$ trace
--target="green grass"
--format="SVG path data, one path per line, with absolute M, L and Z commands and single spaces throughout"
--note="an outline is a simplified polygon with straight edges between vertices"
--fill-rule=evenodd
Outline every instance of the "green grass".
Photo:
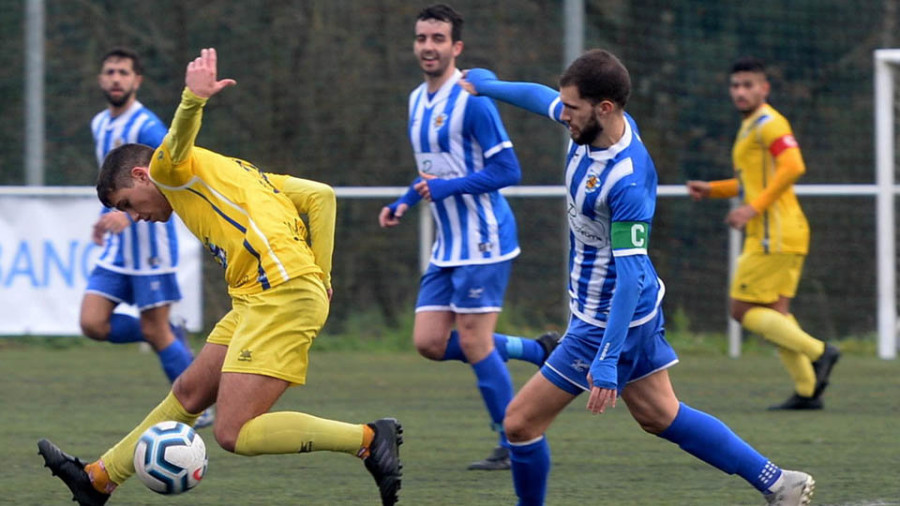
M 768 413 L 764 406 L 783 400 L 791 388 L 771 348 L 734 360 L 712 353 L 685 353 L 671 374 L 679 397 L 686 403 L 716 415 L 779 465 L 810 471 L 818 481 L 815 504 L 850 505 L 900 504 L 900 384 L 900 363 L 877 360 L 872 354 L 847 354 L 836 367 L 824 411 L 809 413 Z M 397 416 L 405 426 L 405 443 L 401 448 L 405 467 L 401 505 L 515 504 L 509 472 L 466 472 L 465 465 L 486 455 L 495 442 L 468 366 L 431 363 L 410 352 L 313 351 L 307 386 L 290 390 L 275 409 L 291 409 L 345 421 L 362 422 L 384 416 Z M 0 340 L 0 441 L 5 465 L 0 477 L 0 503 L 27 505 L 70 504 L 68 491 L 42 467 L 34 442 L 46 436 L 71 453 L 92 460 L 128 430 L 165 394 L 167 386 L 152 354 L 138 352 L 135 346 L 112 346 L 76 340 L 31 340 Z M 549 432 L 554 464 L 547 505 L 598 504 L 623 505 L 713 505 L 762 504 L 761 496 L 739 478 L 720 473 L 664 441 L 641 432 L 622 405 L 602 416 L 593 416 L 584 411 L 585 397 L 577 399 L 559 418 Z M 347 455 L 322 453 L 248 458 L 228 454 L 217 447 L 209 429 L 200 430 L 210 449 L 209 473 L 199 487 L 185 495 L 171 498 L 154 494 L 132 479 L 116 492 L 111 504 L 136 505 L 182 504 L 187 505 L 377 505 L 377 489 L 359 461 Z M 536 368 L 515 362 L 510 366 L 517 384 L 524 382 Z

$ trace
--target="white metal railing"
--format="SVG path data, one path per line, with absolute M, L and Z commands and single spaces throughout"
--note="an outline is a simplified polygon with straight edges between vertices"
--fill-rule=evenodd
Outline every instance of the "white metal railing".
M 894 254 L 886 255 L 884 251 L 894 252 L 893 209 L 893 196 L 900 192 L 900 186 L 876 184 L 822 185 L 795 185 L 796 194 L 804 196 L 846 196 L 875 197 L 878 201 L 877 232 L 877 268 L 879 288 L 878 295 L 878 356 L 884 359 L 895 359 L 897 354 L 896 313 L 895 287 L 883 288 L 883 278 L 895 279 Z M 27 196 L 73 196 L 96 195 L 93 187 L 76 187 L 0 186 L 0 197 Z M 381 187 L 335 187 L 337 198 L 362 199 L 378 198 L 387 199 L 396 198 L 407 191 L 407 187 L 385 186 Z M 429 261 L 434 232 L 429 206 L 420 205 L 419 210 L 419 252 L 420 268 L 424 271 Z M 501 190 L 504 195 L 515 198 L 561 198 L 565 196 L 565 188 L 560 185 L 550 186 L 516 186 Z M 741 326 L 729 318 L 728 335 L 730 356 L 739 357 L 741 348 Z M 729 236 L 729 259 L 732 271 L 741 247 L 741 233 L 732 230 Z M 688 196 L 684 185 L 659 185 L 658 196 L 664 198 Z M 887 199 L 891 205 L 885 208 L 883 203 Z M 885 222 L 891 225 L 885 232 Z

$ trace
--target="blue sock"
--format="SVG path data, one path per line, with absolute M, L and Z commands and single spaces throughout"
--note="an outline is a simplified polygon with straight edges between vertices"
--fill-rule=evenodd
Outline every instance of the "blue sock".
M 677 444 L 684 450 L 707 463 L 729 474 L 738 474 L 758 490 L 765 493 L 781 475 L 781 470 L 739 437 L 721 421 L 712 416 L 681 403 L 679 411 L 671 425 L 658 436 Z
M 544 361 L 545 348 L 536 340 L 493 333 L 495 347 L 504 363 L 511 359 L 516 359 L 530 362 L 536 365 L 542 365 Z M 466 363 L 468 362 L 462 350 L 459 340 L 459 333 L 454 329 L 450 335 L 442 361 L 454 360 Z
M 545 357 L 545 351 L 543 347 L 537 340 L 494 333 L 494 337 L 495 345 L 503 357 L 505 362 L 511 359 L 515 359 L 529 362 L 539 366 L 543 364 Z
M 172 382 L 189 366 L 193 359 L 192 352 L 180 341 L 176 339 L 169 346 L 157 353 L 162 367 L 168 379 Z
M 456 330 L 452 330 L 447 345 L 444 355 L 441 360 L 444 361 L 459 361 L 467 363 L 467 360 L 463 352 L 460 344 L 459 335 Z
M 505 445 L 506 441 L 502 429 L 503 421 L 506 409 L 513 396 L 513 386 L 509 372 L 499 354 L 495 348 L 489 355 L 479 362 L 471 366 L 477 378 L 477 384 L 492 421 L 492 426 L 500 435 L 500 444 Z
M 110 318 L 110 331 L 107 337 L 108 342 L 117 344 L 139 342 L 144 341 L 139 319 L 129 315 L 117 313 L 113 313 Z
M 546 493 L 546 487 L 551 465 L 549 445 L 545 436 L 541 436 L 539 440 L 525 443 L 510 443 L 510 458 L 515 491 L 519 499 L 518 506 L 543 506 Z

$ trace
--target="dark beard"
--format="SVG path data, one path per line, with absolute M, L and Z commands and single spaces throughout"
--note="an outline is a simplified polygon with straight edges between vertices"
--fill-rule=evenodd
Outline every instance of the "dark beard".
M 577 137 L 572 136 L 572 141 L 579 145 L 589 145 L 593 143 L 603 130 L 603 128 L 596 119 L 597 118 L 592 116 L 591 121 L 587 124 L 585 126 Z
M 133 91 L 122 95 L 121 98 L 115 98 L 105 91 L 103 93 L 108 103 L 114 107 L 120 107 L 127 103 L 129 99 L 133 96 L 134 92 Z

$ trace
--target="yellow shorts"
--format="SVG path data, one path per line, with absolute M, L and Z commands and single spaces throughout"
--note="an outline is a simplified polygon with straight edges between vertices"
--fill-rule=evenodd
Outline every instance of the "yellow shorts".
M 734 279 L 731 286 L 730 295 L 732 299 L 751 303 L 768 304 L 774 303 L 781 297 L 793 298 L 796 293 L 806 255 L 794 253 L 778 253 L 746 252 L 739 255 Z
M 257 294 L 232 296 L 232 310 L 220 320 L 207 338 L 207 342 L 229 346 L 221 371 L 265 375 L 285 380 L 294 385 L 305 384 L 308 365 L 308 354 L 310 346 L 327 319 L 329 308 L 329 302 L 324 285 L 318 276 L 310 274 L 287 282 Z

